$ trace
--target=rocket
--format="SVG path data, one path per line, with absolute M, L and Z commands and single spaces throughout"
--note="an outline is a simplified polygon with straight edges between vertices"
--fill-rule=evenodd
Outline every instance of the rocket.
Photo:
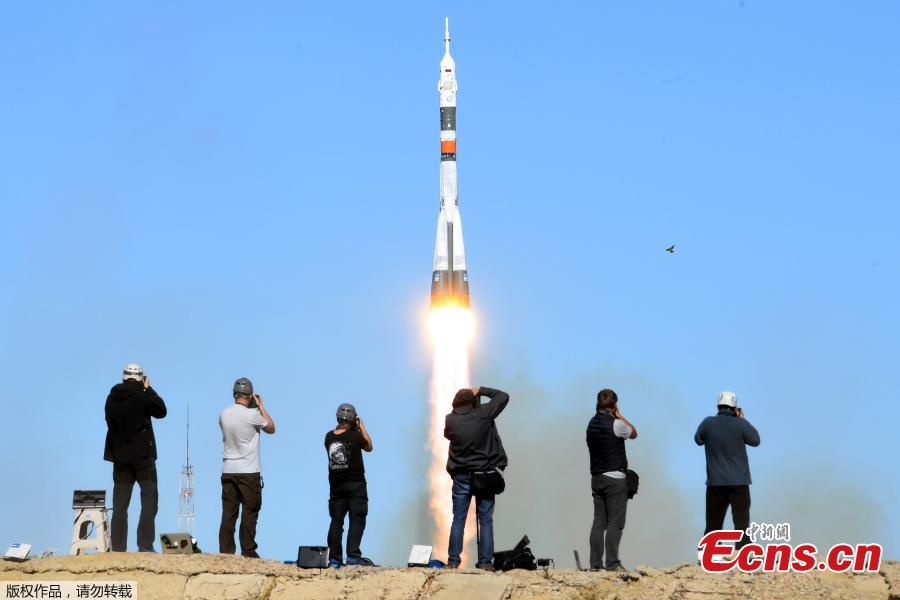
M 470 306 L 468 278 L 457 189 L 456 136 L 456 106 L 457 86 L 455 63 L 450 53 L 449 19 L 445 19 L 445 52 L 440 64 L 440 78 L 438 84 L 440 104 L 440 141 L 441 151 L 440 174 L 440 206 L 437 229 L 431 288 L 431 306 Z

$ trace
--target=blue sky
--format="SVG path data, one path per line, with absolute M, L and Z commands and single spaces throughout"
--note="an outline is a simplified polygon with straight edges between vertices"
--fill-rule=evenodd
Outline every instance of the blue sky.
M 186 404 L 191 405 L 200 546 L 215 551 L 219 512 L 220 410 L 229 404 L 232 380 L 247 375 L 265 397 L 279 433 L 262 441 L 265 496 L 259 531 L 260 552 L 271 558 L 293 558 L 298 544 L 320 543 L 327 529 L 325 435 L 339 402 L 354 402 L 370 428 L 377 449 L 367 459 L 372 510 L 363 549 L 381 563 L 403 563 L 410 541 L 428 539 L 423 489 L 429 360 L 424 330 L 438 201 L 438 75 L 444 16 L 449 14 L 459 81 L 459 186 L 476 318 L 475 383 L 510 389 L 513 399 L 499 427 L 510 448 L 510 491 L 497 502 L 498 549 L 531 527 L 503 506 L 542 506 L 521 519 L 572 519 L 582 539 L 538 539 L 565 565 L 574 544 L 585 552 L 590 518 L 587 461 L 581 440 L 598 388 L 613 386 L 643 436 L 634 442 L 632 465 L 666 480 L 630 507 L 629 532 L 667 508 L 665 497 L 683 497 L 685 531 L 702 533 L 704 463 L 691 435 L 721 389 L 733 388 L 764 441 L 752 454 L 754 519 L 794 522 L 796 539 L 881 542 L 895 558 L 900 550 L 900 519 L 889 510 L 897 494 L 898 340 L 900 189 L 900 45 L 896 2 L 744 2 L 334 4 L 330 3 L 4 3 L 0 8 L 0 200 L 7 225 L 0 260 L 0 370 L 7 400 L 0 511 L 17 516 L 0 523 L 0 544 L 24 542 L 68 552 L 73 488 L 111 488 L 110 465 L 103 463 L 103 401 L 126 361 L 142 362 L 171 412 L 157 427 L 161 503 L 157 531 L 175 529 Z M 571 473 L 518 457 L 538 447 L 571 448 Z M 632 545 L 627 564 L 690 558 L 692 540 L 681 534 L 671 555 L 649 557 Z M 539 497 L 554 486 L 579 489 L 577 508 Z M 543 482 L 531 498 L 512 495 L 535 482 Z M 551 440 L 541 419 L 560 425 Z

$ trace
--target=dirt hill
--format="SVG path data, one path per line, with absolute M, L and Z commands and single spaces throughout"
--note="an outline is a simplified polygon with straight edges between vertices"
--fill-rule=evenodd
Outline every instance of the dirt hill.
M 633 572 L 618 574 L 561 570 L 497 573 L 411 569 L 350 567 L 339 570 L 302 570 L 278 562 L 221 555 L 184 556 L 128 553 L 34 559 L 21 563 L 0 561 L 0 598 L 6 597 L 5 581 L 137 581 L 140 600 L 164 599 L 259 600 L 350 598 L 406 599 L 515 599 L 520 598 L 625 599 L 808 598 L 900 600 L 900 562 L 884 562 L 881 574 L 749 574 L 707 575 L 698 566 L 686 565 L 664 570 L 639 567 Z

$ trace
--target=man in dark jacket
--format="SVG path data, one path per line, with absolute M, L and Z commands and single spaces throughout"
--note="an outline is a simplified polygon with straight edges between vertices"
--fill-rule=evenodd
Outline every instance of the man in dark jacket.
M 150 382 L 139 365 L 129 364 L 124 369 L 123 382 L 112 387 L 105 404 L 105 417 L 108 429 L 105 446 L 104 459 L 113 463 L 113 512 L 111 524 L 111 543 L 113 551 L 124 552 L 127 546 L 128 509 L 135 481 L 140 484 L 141 510 L 137 532 L 137 545 L 140 552 L 152 552 L 155 533 L 154 521 L 158 506 L 157 476 L 155 463 L 157 452 L 151 417 L 160 419 L 166 416 L 167 410 L 163 400 L 150 386 Z
M 586 435 L 590 458 L 591 486 L 594 503 L 594 516 L 589 539 L 590 547 L 590 565 L 592 569 L 605 569 L 611 571 L 624 571 L 618 552 L 625 523 L 628 494 L 626 471 L 628 466 L 624 440 L 637 438 L 637 429 L 622 416 L 618 408 L 616 392 L 605 388 L 597 394 L 596 414 L 589 423 Z M 607 560 L 604 565 L 604 551 Z
M 750 490 L 751 479 L 746 446 L 758 447 L 760 443 L 759 433 L 744 417 L 743 410 L 737 406 L 736 395 L 727 390 L 720 393 L 717 404 L 717 416 L 706 417 L 699 426 L 695 435 L 695 443 L 705 446 L 707 468 L 706 513 L 706 533 L 722 529 L 727 508 L 731 506 L 734 529 L 744 531 L 749 527 Z M 746 532 L 735 548 L 739 549 L 749 542 Z
M 452 401 L 453 411 L 446 416 L 444 435 L 450 442 L 447 469 L 453 480 L 452 495 L 453 519 L 450 533 L 447 568 L 458 568 L 460 564 L 466 518 L 473 494 L 476 499 L 476 510 L 479 529 L 477 568 L 489 571 L 493 571 L 493 513 L 498 486 L 502 481 L 502 470 L 507 467 L 508 461 L 495 422 L 496 417 L 502 412 L 510 399 L 507 393 L 494 389 L 483 387 L 459 390 Z M 487 404 L 481 404 L 480 396 L 491 398 Z

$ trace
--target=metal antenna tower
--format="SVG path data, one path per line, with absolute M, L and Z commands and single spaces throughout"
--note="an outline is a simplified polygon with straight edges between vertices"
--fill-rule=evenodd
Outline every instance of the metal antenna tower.
M 179 503 L 178 526 L 179 531 L 189 533 L 193 536 L 195 522 L 194 499 L 193 472 L 193 468 L 190 462 L 189 451 L 189 436 L 190 414 L 189 403 L 187 409 L 186 450 L 186 460 L 181 473 L 179 496 Z

